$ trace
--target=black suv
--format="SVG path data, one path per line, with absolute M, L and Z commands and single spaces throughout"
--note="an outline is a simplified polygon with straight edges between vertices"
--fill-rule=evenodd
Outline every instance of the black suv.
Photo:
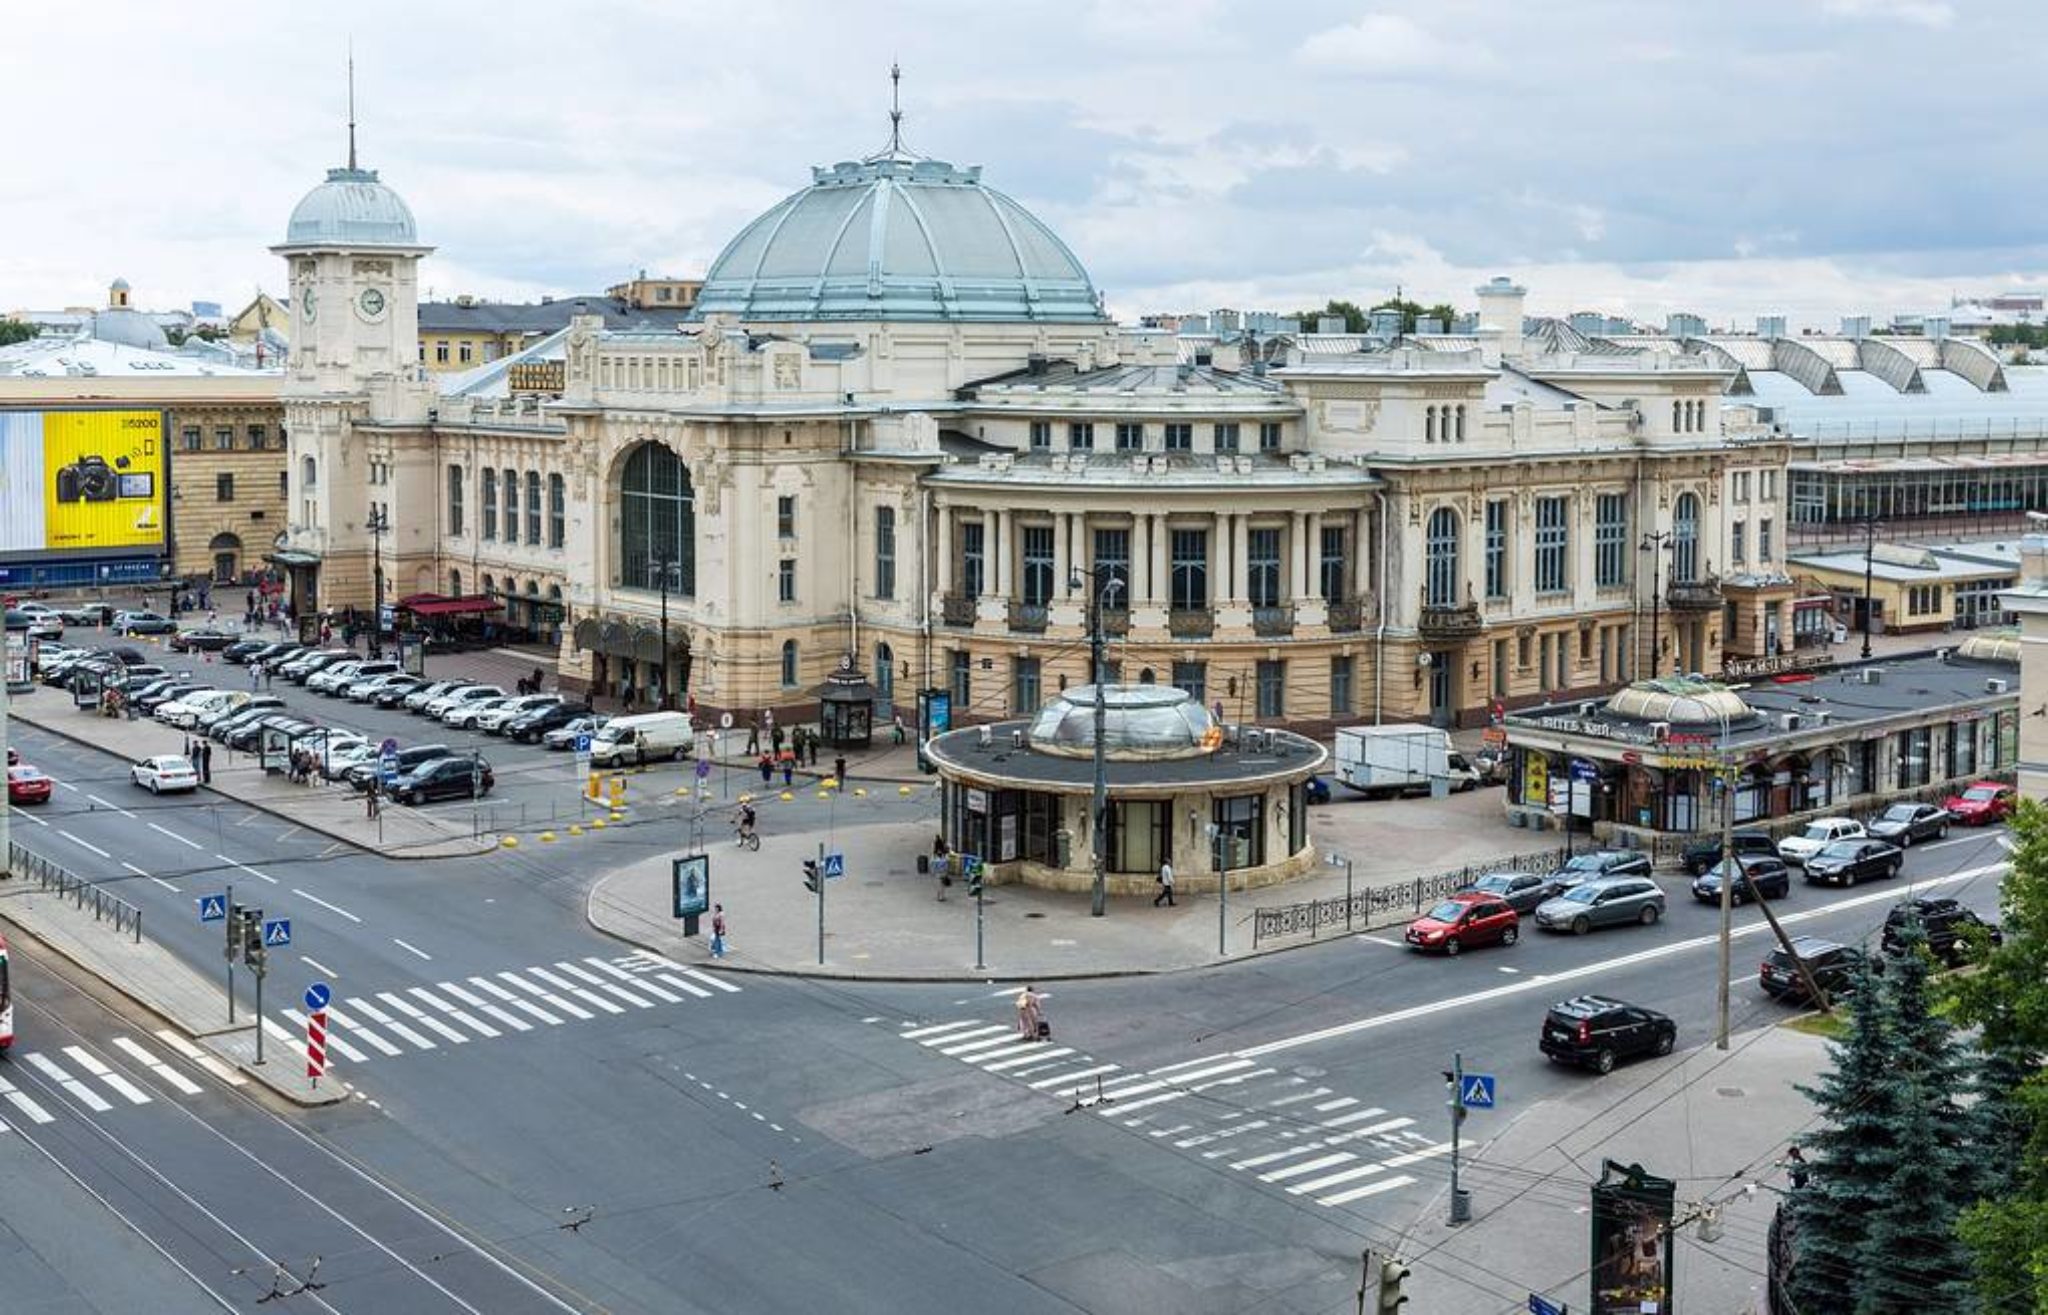
M 1860 949 L 1804 935 L 1790 942 L 1798 960 L 1781 948 L 1773 951 L 1761 963 L 1759 973 L 1760 984 L 1766 993 L 1781 1000 L 1805 1002 L 1808 998 L 1805 983 L 1796 965 L 1802 962 L 1816 983 L 1832 1000 L 1853 983 L 1864 958 Z
M 1721 857 L 1720 837 L 1717 833 L 1702 837 L 1685 845 L 1681 852 L 1681 865 L 1687 876 L 1697 877 L 1717 864 Z M 1758 857 L 1778 858 L 1777 845 L 1766 832 L 1738 830 L 1732 833 L 1732 847 L 1739 858 Z
M 403 777 L 418 767 L 438 759 L 450 757 L 454 751 L 445 745 L 434 744 L 402 748 L 395 754 L 397 775 Z M 371 781 L 381 773 L 381 759 L 373 758 L 349 768 L 344 777 L 348 785 L 358 792 L 367 791 Z
M 1994 946 L 2002 944 L 2002 934 L 1998 926 L 1984 921 L 1976 912 L 1951 897 L 1912 897 L 1894 906 L 1888 914 L 1881 938 L 1882 949 L 1889 954 L 1903 953 L 1903 931 L 1910 917 L 1917 913 L 1930 951 L 1943 962 L 1953 965 L 1966 959 L 1974 929 L 1982 929 L 1980 933 Z
M 390 788 L 391 799 L 400 804 L 416 804 L 444 798 L 478 798 L 489 793 L 495 781 L 490 767 L 479 759 L 447 757 L 443 756 L 400 775 Z
M 1598 995 L 1584 995 L 1552 1006 L 1545 1017 L 1540 1039 L 1540 1049 L 1550 1060 L 1592 1068 L 1603 1075 L 1611 1071 L 1617 1060 L 1641 1054 L 1668 1055 L 1675 1046 L 1676 1026 L 1671 1018 L 1655 1011 Z
M 1791 885 L 1790 870 L 1782 860 L 1774 856 L 1738 855 L 1735 861 L 1739 874 L 1731 892 L 1731 903 L 1740 904 L 1753 901 L 1760 897 L 1769 900 L 1782 900 L 1789 897 Z M 1718 863 L 1694 879 L 1691 888 L 1697 900 L 1718 905 L 1727 865 Z
M 558 703 L 521 714 L 511 719 L 504 727 L 505 732 L 514 742 L 539 743 L 546 732 L 564 726 L 577 719 L 591 715 L 590 707 L 582 704 Z
M 1653 876 L 1652 862 L 1648 855 L 1640 851 L 1602 850 L 1577 855 L 1568 860 L 1555 876 L 1556 883 L 1566 889 L 1585 881 L 1631 876 Z

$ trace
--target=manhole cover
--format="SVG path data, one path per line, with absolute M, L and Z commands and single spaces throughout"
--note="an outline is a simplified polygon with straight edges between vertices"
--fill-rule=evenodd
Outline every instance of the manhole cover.
M 1027 919 L 1042 919 L 1045 915 L 1041 912 L 1029 912 L 1024 915 Z
M 1717 1096 L 1732 1098 L 1741 1098 L 1746 1097 L 1746 1090 L 1738 1087 L 1719 1087 L 1715 1089 Z

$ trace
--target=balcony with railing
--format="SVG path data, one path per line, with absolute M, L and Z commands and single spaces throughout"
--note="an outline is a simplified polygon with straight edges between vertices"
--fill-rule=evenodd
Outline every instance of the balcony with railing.
M 1363 628 L 1365 610 L 1361 600 L 1354 598 L 1329 602 L 1327 606 L 1327 627 L 1333 633 L 1357 633 Z
M 1168 612 L 1168 630 L 1174 638 L 1207 638 L 1214 634 L 1215 626 L 1215 614 L 1212 608 L 1174 609 Z
M 1720 583 L 1714 576 L 1702 580 L 1685 582 L 1673 581 L 1667 587 L 1667 605 L 1673 612 L 1709 612 L 1719 610 L 1724 600 Z
M 1255 606 L 1252 611 L 1253 632 L 1260 637 L 1287 637 L 1294 632 L 1295 614 L 1293 606 L 1280 605 L 1276 606 Z
M 976 599 L 967 595 L 949 594 L 942 597 L 941 612 L 941 622 L 947 626 L 970 627 L 976 622 Z
M 1123 636 L 1128 634 L 1130 627 L 1130 613 L 1127 609 L 1117 608 L 1104 608 L 1101 613 L 1101 622 L 1103 633 L 1108 636 Z
M 1418 625 L 1419 636 L 1426 643 L 1446 643 L 1459 642 L 1479 635 L 1484 630 L 1484 623 L 1477 604 L 1471 601 L 1452 605 L 1433 605 L 1425 601 L 1421 609 Z
M 1008 605 L 1008 624 L 1011 631 L 1023 633 L 1042 633 L 1047 629 L 1049 618 L 1049 606 L 1012 599 Z

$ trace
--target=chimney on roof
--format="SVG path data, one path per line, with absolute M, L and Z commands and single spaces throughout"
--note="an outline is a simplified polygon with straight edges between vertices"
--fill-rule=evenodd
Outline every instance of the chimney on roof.
M 1478 336 L 1497 340 L 1497 357 L 1517 357 L 1523 353 L 1523 320 L 1526 289 L 1504 276 L 1497 276 L 1474 290 L 1478 300 Z
M 1027 355 L 1027 375 L 1040 376 L 1048 373 L 1049 361 L 1045 353 L 1034 352 Z

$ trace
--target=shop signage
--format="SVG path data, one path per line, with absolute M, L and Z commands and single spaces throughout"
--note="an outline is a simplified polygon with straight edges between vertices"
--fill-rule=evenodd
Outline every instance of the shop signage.
M 1808 651 L 1781 654 L 1770 657 L 1741 659 L 1725 662 L 1719 676 L 1724 680 L 1738 680 L 1808 670 L 1832 665 L 1833 658 L 1825 652 Z

